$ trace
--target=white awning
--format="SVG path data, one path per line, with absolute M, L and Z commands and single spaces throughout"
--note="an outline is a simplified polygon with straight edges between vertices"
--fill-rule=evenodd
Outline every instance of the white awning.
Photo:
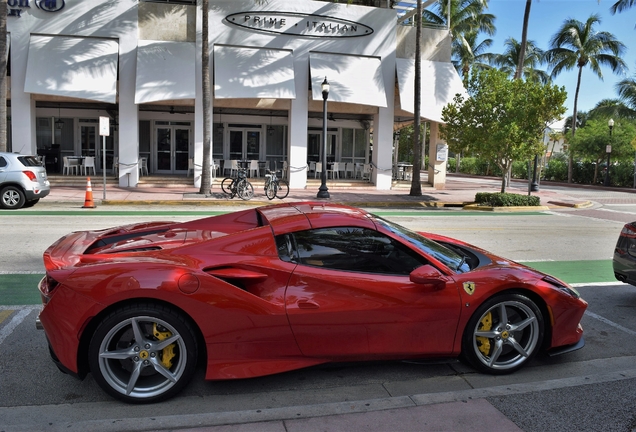
M 140 40 L 138 44 L 137 57 L 135 104 L 139 104 L 166 100 L 195 99 L 196 93 L 196 84 L 195 69 L 196 51 L 195 44 L 190 42 L 181 42 Z
M 251 98 L 296 99 L 292 51 L 286 50 L 265 49 L 222 46 L 214 46 L 214 89 L 215 97 L 220 99 Z
M 330 85 L 328 101 L 342 102 L 382 107 L 387 107 L 387 101 L 381 67 L 381 60 L 377 58 L 323 53 L 310 53 L 310 67 L 312 94 L 312 100 L 322 100 L 322 94 L 321 85 L 326 77 Z
M 117 41 L 108 39 L 77 37 L 31 35 L 30 42 L 24 92 L 79 98 L 116 104 L 117 88 L 118 46 Z
M 457 93 L 468 96 L 461 80 L 452 63 L 421 60 L 421 118 L 436 122 L 442 123 L 441 112 L 444 106 L 451 102 Z M 410 113 L 414 113 L 415 65 L 412 59 L 396 59 L 401 109 Z

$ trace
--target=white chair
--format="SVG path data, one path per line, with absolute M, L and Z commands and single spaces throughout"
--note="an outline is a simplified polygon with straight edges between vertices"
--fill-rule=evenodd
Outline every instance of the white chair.
M 224 176 L 225 176 L 227 171 L 230 170 L 231 170 L 231 161 L 226 159 L 223 162 L 223 171 L 222 171 Z
M 221 165 L 220 164 L 220 160 L 218 159 L 213 159 L 213 161 L 215 169 L 215 173 L 214 177 L 216 178 L 216 176 L 220 174 Z
M 288 177 L 288 163 L 289 162 L 285 161 L 283 163 L 283 170 L 282 174 L 284 179 L 287 179 Z
M 118 157 L 114 157 L 113 164 L 113 171 L 116 176 L 118 176 L 119 170 L 119 162 Z
M 250 160 L 250 166 L 249 164 L 248 174 L 251 178 L 253 176 L 256 177 L 260 177 L 259 172 L 259 164 L 258 160 Z
M 69 159 L 69 157 L 65 156 L 63 158 L 63 175 L 70 175 L 72 171 L 74 175 L 78 173 L 79 165 L 77 159 Z
M 211 177 L 212 179 L 216 179 L 217 173 L 217 171 L 219 168 L 216 160 L 212 160 L 210 168 Z
M 359 163 L 355 163 L 354 166 L 354 178 L 358 178 L 359 176 L 362 180 L 362 174 L 363 164 Z
M 354 176 L 354 164 L 352 163 L 346 163 L 345 166 L 345 178 L 349 177 L 349 173 L 351 174 L 351 178 L 355 177 Z
M 308 175 L 312 173 L 315 175 L 316 169 L 316 163 L 315 161 L 311 161 L 309 164 Z
M 140 175 L 143 176 L 145 171 L 145 175 L 149 175 L 149 173 L 147 163 L 147 158 L 143 157 L 139 159 L 139 165 Z
M 327 178 L 329 178 L 330 174 L 332 179 L 339 178 L 339 170 L 340 170 L 338 162 L 335 162 L 331 165 L 333 166 L 329 169 L 327 169 Z
M 188 161 L 188 169 L 187 176 L 189 177 L 191 173 L 194 175 L 194 162 L 193 158 L 189 158 Z
M 316 162 L 315 169 L 315 171 L 314 178 L 318 178 L 319 174 L 320 176 L 322 172 L 322 162 Z
M 91 168 L 93 172 L 93 175 L 96 175 L 95 164 L 95 157 L 85 157 L 82 164 L 81 168 L 83 175 L 88 175 L 88 174 Z

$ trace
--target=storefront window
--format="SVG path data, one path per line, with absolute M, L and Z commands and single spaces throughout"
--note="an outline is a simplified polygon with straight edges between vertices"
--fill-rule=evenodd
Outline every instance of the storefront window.
M 274 166 L 273 161 L 277 162 L 278 166 L 282 166 L 281 163 L 287 159 L 286 131 L 287 127 L 283 125 L 272 126 L 272 127 L 266 134 L 266 160 L 270 162 L 270 166 L 273 170 Z
M 364 129 L 342 129 L 342 142 L 341 161 L 346 162 L 365 163 L 366 149 L 366 133 Z
M 223 145 L 224 129 L 222 123 L 214 123 L 213 128 L 213 159 L 217 159 L 220 160 L 224 159 L 223 149 Z

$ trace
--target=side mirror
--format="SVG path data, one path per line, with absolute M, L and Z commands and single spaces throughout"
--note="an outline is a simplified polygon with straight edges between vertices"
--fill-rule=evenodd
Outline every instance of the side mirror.
M 436 290 L 443 289 L 446 282 L 442 278 L 443 276 L 441 272 L 431 265 L 427 264 L 417 268 L 410 273 L 410 282 L 420 285 L 425 285 L 431 288 Z

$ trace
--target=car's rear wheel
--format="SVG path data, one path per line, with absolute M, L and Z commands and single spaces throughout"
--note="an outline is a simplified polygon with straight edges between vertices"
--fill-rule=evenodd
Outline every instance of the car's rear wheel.
M 0 194 L 0 206 L 5 209 L 18 209 L 23 207 L 25 202 L 25 195 L 23 191 L 18 187 L 9 185 L 3 188 Z
M 92 373 L 97 383 L 108 393 L 114 397 L 129 403 L 152 403 L 172 397 L 184 388 L 194 374 L 197 360 L 197 347 L 195 334 L 189 322 L 179 313 L 169 308 L 153 304 L 140 304 L 123 307 L 104 318 L 93 335 L 89 348 L 89 362 Z
M 540 349 L 544 333 L 544 320 L 541 311 L 531 299 L 519 294 L 504 294 L 489 299 L 478 308 L 469 321 L 465 329 L 462 342 L 462 355 L 465 360 L 476 369 L 483 372 L 494 374 L 501 374 L 510 373 L 522 367 L 532 359 Z

